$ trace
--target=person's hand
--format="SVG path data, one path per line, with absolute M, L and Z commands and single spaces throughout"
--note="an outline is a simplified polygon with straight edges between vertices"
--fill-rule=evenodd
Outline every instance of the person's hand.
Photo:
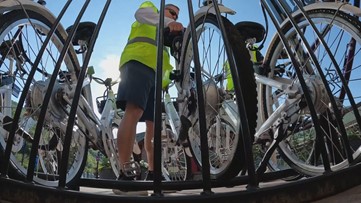
M 169 29 L 170 27 L 170 32 L 178 32 L 183 31 L 184 28 L 182 24 L 178 22 L 174 21 L 172 23 L 171 21 L 168 25 Z

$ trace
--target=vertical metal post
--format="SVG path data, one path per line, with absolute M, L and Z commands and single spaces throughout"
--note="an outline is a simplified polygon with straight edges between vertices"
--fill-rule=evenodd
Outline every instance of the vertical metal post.
M 348 47 L 348 52 L 346 57 L 344 61 L 344 71 L 345 79 L 348 81 L 350 79 L 352 70 L 352 66 L 354 59 L 355 49 L 356 45 L 356 41 L 353 37 L 349 42 Z M 345 98 L 346 93 L 344 89 L 341 89 L 340 95 L 339 97 L 341 104 L 344 100 L 344 96 Z M 353 5 L 358 8 L 360 8 L 360 0 L 354 0 Z M 355 15 L 353 16 L 359 19 L 360 18 L 356 15 Z M 348 0 L 347 2 L 349 2 Z
M 160 15 L 158 30 L 157 37 L 157 63 L 155 83 L 155 96 L 154 129 L 154 183 L 153 181 L 154 188 L 154 192 L 153 196 L 163 196 L 161 189 L 161 178 L 162 174 L 161 163 L 162 158 L 161 151 L 161 134 L 162 110 L 161 96 L 162 88 L 162 80 L 163 58 L 163 51 L 164 43 L 163 45 L 164 37 L 164 14 L 165 0 L 161 0 L 160 11 L 159 15 Z
M 84 59 L 80 74 L 79 74 L 74 96 L 70 111 L 69 116 L 64 142 L 64 147 L 63 151 L 64 151 L 61 161 L 59 172 L 59 187 L 61 188 L 65 187 L 66 181 L 67 168 L 69 156 L 68 156 L 70 149 L 71 142 L 77 109 L 82 90 L 84 80 L 87 72 L 90 59 L 93 52 L 94 46 L 104 19 L 109 7 L 111 0 L 107 0 L 105 4 L 94 31 L 89 43 L 88 49 Z M 76 24 L 74 23 L 70 36 L 73 37 L 71 34 L 75 33 L 77 29 L 79 22 Z M 84 4 L 84 10 L 86 7 Z M 88 4 L 88 1 L 85 3 Z
M 240 126 L 239 132 L 242 132 L 242 138 L 244 142 L 245 161 L 247 166 L 247 171 L 249 179 L 247 189 L 253 189 L 258 187 L 258 182 L 256 174 L 254 161 L 253 156 L 251 136 L 255 136 L 250 134 L 247 115 L 246 112 L 246 108 L 243 100 L 244 96 L 239 82 L 234 85 L 237 101 L 237 106 L 239 110 L 240 114 L 241 125 Z M 230 67 L 237 67 L 234 60 L 233 51 L 231 48 L 221 15 L 218 4 L 214 4 L 214 6 L 218 23 L 221 30 L 222 37 L 224 42 L 228 60 Z M 234 81 L 239 81 L 239 77 L 238 69 L 234 68 L 231 68 L 232 77 Z
M 202 176 L 203 190 L 203 194 L 208 195 L 214 193 L 211 191 L 210 170 L 209 156 L 206 126 L 205 108 L 198 108 L 199 118 L 198 123 L 199 121 L 200 131 L 201 150 L 202 164 Z M 188 0 L 188 9 L 190 21 L 192 41 L 194 58 L 195 72 L 196 84 L 198 96 L 198 107 L 203 106 L 205 103 L 203 95 L 204 95 L 201 74 L 201 67 L 199 59 L 198 39 L 195 28 L 195 22 L 193 10 L 192 1 Z

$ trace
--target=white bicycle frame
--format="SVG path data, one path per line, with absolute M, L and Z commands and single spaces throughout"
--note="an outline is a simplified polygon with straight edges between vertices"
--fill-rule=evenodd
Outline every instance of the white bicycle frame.
M 1 86 L 0 89 L 1 102 L 2 102 L 1 106 L 7 106 L 11 105 L 12 100 L 11 102 L 12 87 L 13 84 L 12 83 L 10 84 Z M 0 115 L 0 120 L 3 120 L 4 116 L 11 115 L 11 109 L 9 108 L 5 108 L 1 110 Z
M 81 132 L 89 132 L 86 136 L 94 143 L 99 150 L 106 154 L 109 159 L 113 169 L 119 169 L 119 161 L 117 157 L 117 153 L 116 146 L 113 144 L 117 141 L 113 139 L 112 128 L 112 123 L 116 123 L 119 124 L 121 117 L 121 110 L 116 108 L 114 92 L 109 88 L 105 104 L 100 119 L 95 113 L 95 109 L 90 105 L 88 101 L 92 101 L 91 95 L 87 97 L 83 96 L 80 97 L 79 104 L 77 111 L 77 115 L 79 120 L 78 122 Z M 89 78 L 83 84 L 83 88 L 90 88 L 90 83 Z M 114 170 L 115 173 L 120 170 Z M 118 176 L 120 174 L 114 174 Z
M 178 83 L 174 83 L 178 93 L 177 101 L 179 106 L 179 109 L 183 109 L 186 98 L 190 95 L 190 91 L 191 87 L 189 83 L 190 79 L 188 74 L 187 76 L 182 83 L 181 87 Z M 195 16 L 195 21 L 208 14 L 215 14 L 215 9 L 213 5 L 214 4 L 209 4 L 205 6 L 202 6 L 196 11 Z M 175 117 L 171 115 L 167 115 L 170 119 L 171 124 L 173 133 L 176 135 L 176 138 L 180 137 L 179 136 L 180 125 L 177 125 L 173 123 L 179 122 L 179 115 L 176 119 L 171 119 Z M 219 7 L 220 12 L 228 14 L 233 15 L 237 12 L 221 4 L 222 2 L 223 1 L 218 1 Z M 186 40 L 183 40 L 182 50 L 181 53 L 184 53 L 184 50 L 186 46 Z M 190 29 L 187 29 L 183 36 L 189 36 L 190 34 Z M 187 155 L 192 156 L 190 150 L 186 149 Z M 176 69 L 179 70 L 180 68 L 179 64 L 176 64 Z M 173 126 L 178 126 L 174 129 Z M 201 5 L 199 0 L 199 6 Z
M 255 73 L 255 76 L 258 87 L 264 85 L 278 89 L 283 91 L 287 95 L 297 95 L 293 98 L 289 99 L 275 110 L 272 114 L 267 120 L 263 118 L 265 116 L 258 113 L 258 118 L 265 121 L 259 126 L 257 131 L 255 135 L 255 141 L 261 136 L 268 133 L 268 129 L 270 129 L 275 122 L 280 118 L 282 113 L 286 113 L 286 108 L 290 113 L 295 111 L 295 109 L 289 109 L 290 106 L 294 106 L 295 103 L 300 101 L 300 96 L 302 93 L 302 89 L 297 89 L 291 81 L 286 79 L 278 78 L 278 80 L 272 79 Z M 361 17 L 361 9 L 351 5 L 347 3 L 339 2 L 317 2 L 308 5 L 304 7 L 305 10 L 326 8 L 331 9 L 338 9 L 347 13 Z M 299 14 L 301 11 L 295 11 L 294 16 Z M 283 23 L 284 24 L 288 22 L 286 19 Z M 257 92 L 261 95 L 261 90 Z M 274 42 L 269 43 L 272 45 Z M 262 102 L 261 100 L 257 102 Z M 260 98 L 260 95 L 257 96 Z

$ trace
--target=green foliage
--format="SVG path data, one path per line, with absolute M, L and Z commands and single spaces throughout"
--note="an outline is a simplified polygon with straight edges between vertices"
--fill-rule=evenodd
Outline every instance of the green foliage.
M 108 158 L 104 156 L 101 156 L 99 164 L 99 170 L 102 171 L 104 169 L 110 169 L 111 167 L 111 166 L 110 162 Z
M 360 132 L 359 133 L 358 129 L 355 129 L 351 128 L 347 130 L 347 133 L 349 140 L 359 140 L 361 139 Z
M 111 165 L 107 157 L 106 157 L 97 150 L 89 149 L 88 152 L 88 156 L 86 165 L 84 169 L 84 172 L 90 173 L 94 173 L 95 175 L 97 168 L 97 157 L 99 158 L 98 169 L 100 171 L 104 169 L 111 168 Z
M 89 173 L 95 173 L 96 171 L 96 157 L 97 151 L 90 149 L 88 151 L 88 155 L 86 165 L 84 169 L 84 172 Z

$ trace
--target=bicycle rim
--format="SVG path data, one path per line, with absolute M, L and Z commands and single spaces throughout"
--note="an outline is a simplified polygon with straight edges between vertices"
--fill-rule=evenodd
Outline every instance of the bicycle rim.
M 172 131 L 168 125 L 165 130 L 165 134 L 162 138 L 162 154 L 163 172 L 163 176 L 171 181 L 181 181 L 189 179 L 191 175 L 191 165 L 190 158 L 186 155 L 185 151 L 182 146 L 177 145 Z
M 283 30 L 294 55 L 301 65 L 304 79 L 307 83 L 307 90 L 302 90 L 310 92 L 315 109 L 318 115 L 325 147 L 333 171 L 348 167 L 349 163 L 346 156 L 344 141 L 340 132 L 343 124 L 351 147 L 353 159 L 360 158 L 360 128 L 355 116 L 355 111 L 351 108 L 350 99 L 354 99 L 358 107 L 361 102 L 361 93 L 356 89 L 360 87 L 361 63 L 361 45 L 360 22 L 355 18 L 344 13 L 326 9 L 308 10 L 307 12 L 321 34 L 323 33 L 325 41 L 343 74 L 341 78 L 337 73 L 336 67 L 332 62 L 323 45 L 317 40 L 316 35 L 304 17 L 300 15 L 295 18 L 317 58 L 323 72 L 316 71 L 315 64 L 305 50 L 305 47 L 290 23 L 284 25 Z M 280 143 L 279 147 L 281 155 L 290 166 L 299 172 L 308 176 L 321 175 L 325 172 L 323 161 L 320 154 L 320 148 L 316 147 L 316 134 L 313 120 L 307 106 L 297 112 L 297 122 L 290 123 L 286 139 Z M 299 85 L 294 68 L 282 45 L 277 37 L 272 42 L 266 57 L 266 64 L 270 68 L 268 76 L 287 85 Z M 262 86 L 262 101 L 265 101 L 263 108 L 267 117 L 273 113 L 275 109 L 286 101 L 288 96 L 281 90 L 267 86 Z M 345 89 L 341 81 L 342 77 L 346 80 L 352 96 L 345 94 Z M 336 108 L 340 110 L 342 124 L 337 123 L 335 111 Z M 355 44 L 354 52 L 350 52 L 350 45 L 354 39 Z M 320 74 L 325 76 L 327 83 L 322 82 Z M 326 90 L 327 86 L 331 91 L 332 95 L 328 94 Z M 333 98 L 337 105 L 332 105 Z
M 33 11 L 27 11 L 26 15 L 23 11 L 13 11 L 0 16 L 0 30 L 1 56 L 3 60 L 1 61 L 0 72 L 2 80 L 0 103 L 1 107 L 0 117 L 3 121 L 0 127 L 0 140 L 2 149 L 5 149 L 8 136 L 9 130 L 6 126 L 11 123 L 16 109 L 20 104 L 22 109 L 15 136 L 10 160 L 11 164 L 10 170 L 16 170 L 20 175 L 25 177 L 27 173 L 31 148 L 33 144 L 35 129 L 38 122 L 39 115 L 42 105 L 44 96 L 47 91 L 52 91 L 53 95 L 49 104 L 42 129 L 35 166 L 35 171 L 33 180 L 38 183 L 49 186 L 57 186 L 59 177 L 58 173 L 60 161 L 63 156 L 69 156 L 66 182 L 69 183 L 80 177 L 86 161 L 87 147 L 86 138 L 74 129 L 73 139 L 71 143 L 70 152 L 63 151 L 63 144 L 67 122 L 67 112 L 69 109 L 62 105 L 57 93 L 70 80 L 66 76 L 59 74 L 55 87 L 51 90 L 46 89 L 51 76 L 52 78 L 53 69 L 59 57 L 64 41 L 65 32 L 61 34 L 60 31 L 56 31 L 48 45 L 32 78 L 28 77 L 44 41 L 52 25 L 50 21 L 41 14 Z M 65 73 L 74 72 L 74 67 L 67 54 L 61 67 L 61 73 Z M 22 104 L 18 103 L 21 94 L 26 94 L 26 101 Z M 33 81 L 29 89 L 24 88 L 27 79 Z
M 227 83 L 231 77 L 230 69 L 226 67 L 229 61 L 226 53 L 225 46 L 218 23 L 214 15 L 208 14 L 197 21 L 195 26 L 198 38 L 198 47 L 200 60 L 205 103 L 206 104 L 195 108 L 205 108 L 210 164 L 210 171 L 212 178 L 218 179 L 227 178 L 231 178 L 237 175 L 244 166 L 244 152 L 242 135 L 239 131 L 240 121 L 237 104 L 237 100 L 234 96 L 234 90 L 230 91 L 226 91 Z M 235 59 L 235 63 L 239 72 L 240 81 L 233 81 L 237 83 L 241 82 L 242 94 L 246 95 L 246 88 L 248 91 L 248 95 L 242 98 L 247 108 L 247 112 L 249 127 L 252 135 L 253 135 L 256 123 L 256 114 L 257 110 L 256 103 L 256 91 L 253 92 L 252 89 L 256 90 L 252 67 L 249 58 L 249 54 L 246 50 L 244 43 L 240 41 L 239 33 L 227 19 L 222 17 L 227 34 Z M 191 116 L 192 126 L 189 132 L 189 140 L 194 157 L 198 164 L 202 167 L 201 149 L 198 116 L 198 113 L 196 109 Z M 193 52 L 191 35 L 189 33 L 185 46 L 183 74 L 190 79 L 181 81 L 184 83 L 190 82 L 195 87 L 195 82 L 191 72 L 194 72 Z M 192 96 L 196 99 L 199 95 L 194 88 L 190 89 Z M 181 108 L 180 109 L 180 114 L 185 115 Z

